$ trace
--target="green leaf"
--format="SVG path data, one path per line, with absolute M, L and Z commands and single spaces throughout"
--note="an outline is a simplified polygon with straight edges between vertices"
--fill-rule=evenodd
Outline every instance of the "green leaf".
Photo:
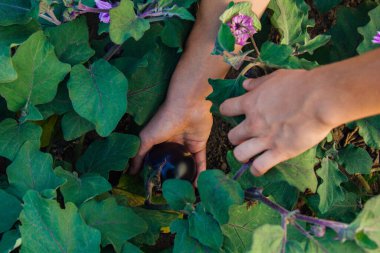
M 240 76 L 236 79 L 209 79 L 209 84 L 213 87 L 213 92 L 206 99 L 212 102 L 211 112 L 216 115 L 221 116 L 219 109 L 220 105 L 227 99 L 237 97 L 242 95 L 246 93 L 246 91 L 241 84 L 247 79 L 243 76 Z M 243 116 L 235 117 L 224 117 L 223 115 L 223 119 L 234 126 L 238 125 L 244 118 Z
M 64 138 L 66 141 L 70 141 L 75 139 L 90 131 L 95 129 L 95 127 L 92 123 L 78 115 L 75 111 L 71 111 L 71 112 L 66 113 L 62 118 L 61 122 L 62 130 Z
M 110 27 L 110 37 L 113 42 L 120 45 L 128 39 L 128 38 L 133 37 L 136 41 L 141 39 L 145 32 L 150 28 L 150 24 L 148 20 L 143 19 L 136 16 L 134 9 L 134 5 L 132 1 L 128 0 L 121 0 L 121 1 L 118 7 L 114 8 L 110 11 L 110 20 L 111 18 Z
M 380 196 L 375 196 L 367 201 L 364 208 L 354 221 L 351 223 L 349 228 L 354 231 L 357 235 L 361 233 L 365 235 L 367 239 L 372 241 L 372 243 L 375 243 L 379 248 L 380 244 L 380 216 L 378 215 L 380 211 Z M 355 236 L 355 241 L 361 238 L 356 236 Z M 358 242 L 359 246 L 360 244 L 365 242 Z M 362 235 L 361 239 L 365 239 Z
M 323 158 L 321 165 L 321 168 L 317 170 L 318 177 L 319 175 L 323 181 L 319 186 L 317 191 L 320 197 L 319 210 L 323 213 L 327 212 L 331 207 L 335 203 L 344 200 L 344 195 L 345 197 L 344 191 L 341 185 L 344 181 L 345 183 L 348 179 L 339 169 L 337 163 L 327 158 Z
M 21 206 L 21 202 L 15 197 L 0 189 L 0 200 L 1 198 L 0 206 L 0 210 L 2 210 L 2 212 L 0 212 L 0 233 L 6 232 L 7 231 L 12 228 L 13 224 L 17 221 L 22 208 Z
M 173 212 L 162 211 L 154 210 L 150 210 L 142 208 L 134 208 L 135 213 L 144 219 L 148 226 L 148 230 L 144 233 L 139 235 L 133 239 L 133 243 L 141 245 L 144 244 L 154 246 L 159 238 L 161 233 L 160 232 L 162 227 L 169 227 L 172 221 L 178 218 L 178 214 Z
M 62 24 L 62 25 L 46 29 L 47 36 L 52 44 L 54 45 L 56 54 L 61 61 L 69 64 L 74 65 L 86 62 L 95 54 L 94 50 L 90 48 L 89 42 L 89 38 L 88 29 L 85 17 L 81 17 L 74 20 L 74 21 Z
M 95 252 L 101 252 L 99 247 L 101 236 L 99 231 L 86 225 L 79 214 L 77 209 L 73 203 L 66 203 L 65 209 L 61 209 L 58 203 L 54 200 L 49 200 L 43 199 L 36 191 L 28 191 L 24 198 L 24 207 L 20 216 L 20 220 L 22 224 L 20 228 L 22 239 L 22 245 L 21 252 L 47 252 L 51 253 L 72 252 L 82 253 Z
M 293 48 L 287 45 L 278 45 L 272 42 L 265 42 L 262 46 L 260 51 L 261 53 L 259 60 L 267 65 L 271 67 L 277 68 L 296 69 L 310 69 L 316 67 L 318 64 L 315 62 L 310 62 L 304 59 L 300 59 L 292 55 L 293 53 Z
M 330 10 L 335 7 L 343 1 L 341 0 L 313 0 L 314 4 L 318 11 L 324 13 Z
M 366 26 L 358 28 L 358 32 L 364 37 L 364 39 L 358 47 L 356 51 L 360 54 L 362 54 L 369 51 L 374 49 L 379 48 L 379 45 L 372 42 L 372 41 L 374 37 L 380 29 L 380 6 L 378 6 L 378 7 L 370 11 L 368 14 L 370 18 L 370 21 Z
M 56 94 L 59 82 L 63 79 L 70 70 L 70 65 L 61 63 L 57 58 L 54 52 L 54 48 L 46 39 L 43 32 L 36 32 L 26 41 L 19 47 L 14 56 L 13 61 L 15 69 L 19 75 L 18 79 L 12 82 L 4 84 L 0 84 L 0 94 L 6 99 L 9 110 L 17 111 L 24 107 L 27 107 L 30 103 L 34 105 L 47 103 L 53 100 Z
M 202 203 L 203 203 L 207 211 L 211 213 L 220 224 L 224 224 L 228 222 L 229 218 L 228 210 L 231 205 L 236 204 L 241 204 L 244 200 L 244 193 L 239 184 L 239 183 L 233 180 L 226 177 L 222 171 L 218 170 L 208 170 L 201 173 L 198 180 L 198 188 Z
M 313 148 L 294 158 L 279 164 L 273 169 L 263 176 L 270 182 L 279 181 L 285 181 L 298 189 L 302 192 L 309 188 L 312 192 L 315 192 L 317 188 L 318 183 L 317 178 L 314 171 L 314 167 L 317 161 L 315 157 L 316 153 L 316 148 Z
M 17 230 L 12 230 L 5 232 L 2 236 L 2 237 L 0 241 L 0 252 L 3 253 L 7 253 L 11 252 L 15 249 L 21 245 L 21 236 L 19 231 Z
M 17 73 L 14 68 L 13 63 L 11 57 L 11 48 L 24 42 L 29 36 L 35 32 L 40 29 L 39 25 L 36 21 L 32 21 L 25 25 L 0 26 L 0 69 L 3 71 L 0 71 L 0 83 L 4 83 L 13 81 L 17 79 Z
M 213 216 L 205 212 L 203 205 L 199 204 L 196 206 L 196 210 L 191 213 L 188 218 L 189 222 L 189 235 L 198 240 L 202 244 L 206 246 L 219 251 L 223 243 L 223 235 L 220 227 L 218 222 L 213 218 Z
M 223 55 L 225 51 L 229 52 L 233 52 L 235 48 L 235 38 L 231 31 L 230 27 L 226 24 L 222 23 L 219 29 L 217 38 L 215 43 L 215 47 L 212 53 L 214 55 Z
M 268 7 L 274 12 L 271 18 L 271 22 L 274 27 L 278 29 L 281 36 L 281 44 L 287 45 L 291 46 L 297 43 L 303 43 L 307 33 L 307 27 L 314 27 L 314 20 L 309 20 L 308 13 L 310 9 L 308 5 L 302 0 L 275 0 L 271 1 Z
M 164 21 L 165 25 L 161 32 L 160 36 L 163 43 L 169 47 L 178 48 L 179 48 L 179 52 L 182 52 L 185 43 L 191 27 L 191 23 L 190 22 L 186 22 L 178 19 L 168 19 Z
M 317 49 L 325 45 L 330 41 L 331 37 L 330 35 L 319 35 L 311 39 L 307 39 L 309 36 L 306 37 L 305 40 L 304 44 L 299 46 L 296 50 L 300 53 L 308 52 L 306 53 L 312 54 Z
M 77 168 L 79 172 L 83 173 L 87 173 L 91 172 L 100 174 L 107 179 L 109 171 L 121 171 L 127 168 L 127 166 L 129 159 L 135 156 L 139 148 L 140 144 L 139 138 L 136 136 L 118 133 L 112 133 L 108 138 L 101 140 L 93 142 L 88 148 L 83 156 L 78 160 L 77 164 Z
M 373 117 L 367 118 L 353 122 L 348 126 L 352 129 L 358 127 L 359 127 L 359 135 L 362 136 L 366 144 L 371 147 L 375 149 L 380 149 L 380 114 L 379 116 L 375 116 Z
M 0 124 L 0 156 L 6 157 L 10 160 L 13 160 L 18 152 L 22 145 L 27 141 L 34 143 L 39 147 L 40 145 L 40 139 L 42 134 L 42 130 L 39 126 L 29 122 L 23 124 L 19 124 L 13 119 L 4 119 Z
M 114 198 L 108 198 L 100 202 L 93 200 L 87 202 L 81 206 L 80 211 L 81 216 L 83 217 L 87 224 L 99 230 L 102 236 L 102 246 L 112 244 L 116 251 L 120 253 L 124 243 L 128 240 L 140 234 L 144 233 L 147 229 L 147 225 L 145 221 L 137 215 L 136 215 L 132 209 L 123 206 L 119 206 Z
M 174 242 L 174 246 L 173 253 L 203 253 L 205 252 L 210 253 L 214 253 L 219 252 L 212 249 L 208 248 L 189 235 L 189 226 L 188 221 L 185 220 L 181 220 L 177 219 L 171 224 L 170 228 L 171 232 L 176 234 Z
M 192 204 L 194 203 L 196 199 L 193 186 L 192 186 L 190 182 L 183 180 L 175 179 L 171 179 L 165 181 L 162 187 L 163 195 L 167 202 L 168 202 L 169 206 L 175 210 L 183 210 L 187 204 Z
M 256 15 L 252 10 L 252 3 L 250 2 L 240 2 L 238 3 L 234 3 L 229 6 L 225 12 L 221 15 L 219 19 L 225 24 L 229 22 L 233 17 L 237 15 L 242 14 L 249 16 L 253 18 L 253 24 L 255 28 L 257 31 L 261 30 L 261 24 L 259 19 Z
M 70 99 L 69 96 L 66 82 L 62 82 L 58 87 L 58 90 L 54 100 L 46 104 L 38 105 L 37 107 L 45 119 L 55 114 L 57 115 L 61 115 L 65 113 L 73 110 L 72 104 Z
M 223 233 L 229 238 L 234 245 L 237 252 L 245 252 L 251 248 L 252 242 L 252 235 L 257 228 L 265 224 L 278 224 L 281 222 L 281 218 L 279 214 L 272 209 L 261 203 L 259 203 L 251 207 L 247 207 L 247 204 L 238 205 L 230 206 L 229 211 L 230 217 L 228 223 L 223 225 L 222 228 Z
M 363 174 L 370 174 L 370 171 L 372 167 L 373 162 L 371 157 L 366 150 L 362 148 L 356 147 L 354 145 L 350 144 L 344 148 L 340 150 L 339 150 L 337 162 L 346 169 L 346 171 L 350 174 L 354 174 L 358 173 Z
M 193 15 L 185 8 L 183 7 L 174 6 L 171 8 L 164 11 L 167 12 L 170 18 L 175 16 L 180 18 L 183 20 L 193 21 L 195 20 Z
M 143 67 L 138 67 L 129 78 L 130 82 L 128 93 L 128 113 L 132 115 L 135 121 L 139 125 L 144 125 L 152 117 L 166 97 L 166 94 L 170 79 L 178 60 L 178 55 L 175 49 L 170 49 L 160 44 L 154 46 L 152 50 L 147 53 L 146 58 L 148 62 L 148 65 Z
M 65 202 L 72 202 L 79 207 L 83 203 L 92 198 L 103 193 L 111 190 L 112 186 L 105 178 L 95 174 L 85 174 L 80 177 L 74 173 L 65 170 L 60 167 L 55 169 L 55 174 L 60 177 L 65 179 L 67 181 L 62 185 L 60 186 L 60 190 L 64 198 Z
M 280 225 L 271 225 L 267 224 L 265 225 L 260 226 L 262 227 L 257 228 L 253 234 L 253 240 L 251 249 L 248 253 L 265 252 L 279 252 L 281 251 L 282 241 L 284 234 L 284 232 Z
M 35 0 L 0 0 L 0 26 L 7 26 L 15 24 L 25 24 L 29 22 L 32 18 L 36 18 L 38 16 L 39 8 L 39 1 Z
M 19 121 L 20 124 L 22 124 L 26 122 L 27 121 L 39 121 L 44 119 L 42 115 L 39 111 L 37 107 L 36 108 L 33 104 L 29 104 L 29 106 L 21 110 Z
M 139 248 L 132 244 L 128 242 L 127 242 L 123 245 L 122 249 L 122 253 L 142 253 L 144 252 L 139 249 Z
M 34 143 L 27 141 L 21 148 L 13 162 L 8 166 L 7 170 L 8 180 L 10 185 L 15 191 L 18 197 L 22 198 L 27 191 L 31 189 L 40 192 L 53 189 L 54 190 L 60 185 L 64 183 L 64 180 L 55 175 L 52 168 L 53 164 L 53 160 L 51 155 L 47 153 L 43 153 L 39 151 L 39 147 Z
M 127 98 L 128 82 L 124 75 L 117 69 L 104 60 L 100 59 L 91 65 L 89 69 L 82 65 L 77 65 L 73 67 L 68 84 L 69 94 L 75 111 L 81 116 L 94 124 L 97 132 L 103 137 L 108 136 L 116 127 L 118 123 L 127 110 Z

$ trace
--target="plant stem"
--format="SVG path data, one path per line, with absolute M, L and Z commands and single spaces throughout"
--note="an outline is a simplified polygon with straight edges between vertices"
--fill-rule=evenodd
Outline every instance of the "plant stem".
M 107 61 L 109 61 L 115 54 L 119 52 L 122 46 L 123 45 L 115 45 L 117 44 L 113 45 L 103 58 Z
M 355 176 L 363 187 L 366 192 L 367 193 L 372 195 L 373 193 L 373 192 L 370 186 L 364 177 L 360 174 L 355 174 Z
M 327 249 L 326 249 L 311 235 L 300 225 L 296 222 L 294 222 L 293 225 L 296 229 L 300 231 L 304 236 L 311 240 L 321 248 L 323 252 L 328 253 Z
M 60 26 L 61 22 L 58 23 L 53 20 L 52 18 L 47 16 L 43 14 L 39 14 L 39 17 L 45 20 L 58 26 L 59 24 Z
M 46 12 L 51 18 L 55 23 L 55 24 L 60 25 L 63 23 L 56 18 L 58 17 L 56 17 L 54 12 L 50 9 L 49 8 Z
M 237 180 L 250 168 L 251 164 L 251 162 L 250 162 L 243 164 L 241 167 L 236 173 L 233 178 L 233 180 Z
M 255 50 L 257 53 L 258 57 L 260 57 L 260 52 L 256 43 L 253 37 L 254 36 L 250 36 L 250 38 Z
M 105 9 L 93 8 L 85 5 L 81 3 L 80 3 L 75 7 L 79 10 L 84 11 L 88 13 L 109 13 L 110 10 L 109 9 Z
M 292 217 L 296 220 L 298 220 L 317 225 L 327 227 L 332 229 L 339 235 L 341 235 L 342 230 L 347 229 L 348 225 L 344 223 L 316 218 L 304 215 L 297 213 L 295 213 Z M 245 191 L 245 193 L 247 198 L 251 200 L 258 200 L 272 209 L 280 213 L 281 216 L 290 216 L 288 215 L 292 213 L 281 206 L 267 198 L 262 194 L 262 189 L 256 188 L 251 188 Z

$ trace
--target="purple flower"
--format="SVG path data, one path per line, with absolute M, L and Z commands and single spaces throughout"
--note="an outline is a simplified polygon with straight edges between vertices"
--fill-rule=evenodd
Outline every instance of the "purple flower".
M 106 1 L 99 0 L 95 0 L 95 1 L 97 8 L 101 9 L 106 10 L 112 9 L 112 4 Z M 104 23 L 109 23 L 110 21 L 110 15 L 107 11 L 107 13 L 100 13 L 99 16 L 100 21 Z
M 374 44 L 380 44 L 380 32 L 377 32 L 377 35 L 375 35 L 372 41 Z
M 257 32 L 253 25 L 253 21 L 252 17 L 243 14 L 239 14 L 232 18 L 231 22 L 229 23 L 228 24 L 231 29 L 231 31 L 235 37 L 236 39 L 236 43 L 242 46 L 245 45 L 248 39 Z

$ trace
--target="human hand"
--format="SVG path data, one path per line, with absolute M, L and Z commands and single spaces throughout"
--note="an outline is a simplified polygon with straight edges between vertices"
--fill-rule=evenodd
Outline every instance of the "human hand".
M 324 117 L 325 108 L 320 103 L 326 96 L 326 90 L 311 76 L 311 72 L 303 70 L 280 70 L 262 78 L 246 80 L 243 85 L 248 92 L 241 96 L 227 100 L 221 105 L 220 110 L 223 115 L 228 116 L 246 115 L 245 120 L 229 132 L 228 136 L 231 143 L 236 146 L 234 150 L 235 157 L 241 162 L 248 162 L 252 157 L 256 157 L 251 167 L 252 174 L 259 176 L 265 173 L 275 165 L 298 155 L 317 144 L 336 126 Z
M 186 105 L 186 106 L 168 102 L 164 103 L 159 110 L 140 134 L 141 145 L 137 155 L 132 161 L 132 165 L 130 169 L 130 174 L 136 174 L 139 170 L 146 154 L 152 147 L 154 145 L 164 142 L 175 142 L 185 145 L 194 156 L 196 162 L 198 173 L 206 169 L 206 144 L 211 131 L 212 123 L 212 116 L 210 112 L 211 103 L 205 100 L 203 101 L 197 101 L 191 106 Z

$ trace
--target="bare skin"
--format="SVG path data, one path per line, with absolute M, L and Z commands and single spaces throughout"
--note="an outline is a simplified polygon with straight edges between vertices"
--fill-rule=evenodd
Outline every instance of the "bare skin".
M 380 48 L 367 54 L 337 63 L 321 67 L 310 71 L 300 70 L 281 70 L 262 78 L 246 80 L 243 87 L 248 91 L 245 95 L 225 101 L 220 107 L 221 113 L 227 116 L 245 115 L 246 119 L 239 125 L 230 131 L 228 136 L 232 144 L 237 145 L 233 153 L 239 161 L 246 162 L 251 158 L 258 155 L 252 164 L 251 171 L 255 176 L 260 176 L 277 164 L 300 154 L 317 144 L 335 127 L 347 122 L 373 115 L 380 114 L 380 84 L 379 80 L 380 58 Z
M 184 53 L 172 77 L 167 98 L 156 114 L 140 134 L 141 142 L 140 149 L 136 157 L 132 160 L 132 165 L 129 172 L 133 174 L 137 173 L 140 168 L 145 155 L 153 145 L 168 141 L 171 141 L 183 144 L 194 154 L 197 165 L 198 173 L 206 169 L 206 144 L 210 134 L 212 125 L 212 116 L 210 112 L 211 103 L 205 99 L 212 91 L 211 87 L 208 83 L 208 78 L 224 78 L 230 67 L 224 62 L 222 57 L 211 56 L 220 22 L 218 17 L 223 13 L 230 0 L 202 0 L 200 8 L 193 29 L 188 39 Z M 254 3 L 253 11 L 261 16 L 270 0 L 251 1 Z

